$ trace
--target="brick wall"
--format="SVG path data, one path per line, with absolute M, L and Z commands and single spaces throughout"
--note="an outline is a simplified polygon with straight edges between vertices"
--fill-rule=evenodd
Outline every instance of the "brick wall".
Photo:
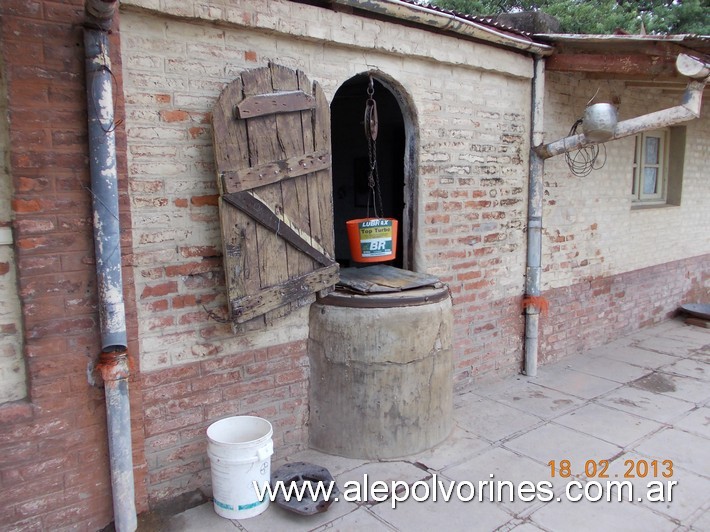
M 255 413 L 273 421 L 277 461 L 304 447 L 307 440 L 308 404 L 307 309 L 303 309 L 261 331 L 237 332 L 209 315 L 225 316 L 226 308 L 209 114 L 223 86 L 243 70 L 274 62 L 301 69 L 324 86 L 329 99 L 349 77 L 374 69 L 394 80 L 411 106 L 415 124 L 417 181 L 415 269 L 439 275 L 452 289 L 455 313 L 455 378 L 459 385 L 518 371 L 522 360 L 523 319 L 520 307 L 524 278 L 531 59 L 510 52 L 411 28 L 281 0 L 192 2 L 124 0 L 112 42 L 119 118 L 126 118 L 117 131 L 123 235 L 124 275 L 133 376 L 131 380 L 138 511 L 180 500 L 185 505 L 203 499 L 210 491 L 204 431 L 211 422 L 227 415 Z M 15 259 L 7 258 L 9 276 L 16 261 L 29 382 L 27 399 L 0 405 L 0 420 L 5 427 L 0 443 L 0 486 L 5 496 L 0 516 L 2 527 L 98 529 L 111 521 L 103 393 L 86 378 L 99 350 L 90 220 L 81 32 L 82 2 L 8 0 L 1 4 L 4 75 L 7 84 Z M 543 284 L 552 309 L 542 322 L 542 360 L 552 360 L 666 317 L 683 298 L 707 295 L 708 286 L 707 187 L 703 185 L 703 164 L 707 157 L 708 119 L 689 125 L 683 206 L 632 212 L 627 196 L 629 141 L 608 144 L 608 166 L 586 179 L 572 178 L 559 157 L 546 165 Z M 589 97 L 585 79 L 549 74 L 546 135 L 563 137 Z M 617 84 L 606 84 L 602 91 L 622 93 L 622 113 L 629 117 L 676 101 L 677 95 L 636 91 Z
M 413 107 L 417 128 L 418 182 L 416 268 L 439 275 L 451 286 L 456 310 L 457 381 L 464 383 L 480 375 L 518 371 L 522 333 L 520 298 L 524 279 L 526 187 L 531 60 L 512 53 L 421 31 L 285 1 L 192 4 L 122 1 L 121 32 L 125 87 L 130 200 L 133 219 L 133 265 L 137 293 L 151 505 L 184 494 L 209 492 L 204 432 L 210 422 L 229 414 L 262 414 L 275 424 L 276 461 L 306 445 L 308 365 L 304 342 L 308 331 L 308 312 L 299 312 L 263 331 L 234 334 L 229 326 L 210 319 L 206 309 L 224 317 L 226 308 L 209 114 L 222 88 L 244 69 L 264 66 L 270 61 L 301 69 L 323 86 L 329 99 L 348 78 L 375 68 L 395 81 Z
M 707 186 L 706 164 L 710 153 L 710 111 L 704 105 L 701 119 L 686 122 L 687 135 L 681 205 L 643 209 L 631 209 L 631 183 L 634 143 L 632 137 L 605 144 L 607 161 L 604 167 L 583 178 L 573 177 L 561 156 L 550 159 L 545 163 L 545 206 L 543 216 L 543 289 L 557 288 L 671 262 L 684 258 L 710 253 L 710 239 L 706 233 L 710 223 L 710 190 Z M 619 113 L 622 120 L 678 105 L 683 92 L 627 86 L 620 82 L 609 82 L 552 72 L 547 72 L 545 118 L 546 140 L 550 141 L 566 136 L 571 126 L 583 113 L 586 103 L 599 88 L 598 101 L 609 101 L 613 96 L 620 99 Z
M 670 316 L 684 302 L 707 300 L 710 293 L 708 270 L 710 211 L 707 207 L 710 197 L 705 166 L 710 148 L 710 113 L 704 107 L 701 119 L 685 123 L 687 130 L 681 205 L 631 209 L 631 182 L 634 140 L 627 138 L 605 144 L 606 160 L 604 167 L 583 178 L 571 175 L 562 155 L 545 162 L 545 205 L 543 219 L 543 290 L 551 305 L 550 315 L 543 319 L 540 360 L 553 360 L 576 351 L 596 346 Z M 564 137 L 575 120 L 582 115 L 587 101 L 598 90 L 597 101 L 619 100 L 619 119 L 623 120 L 677 105 L 683 92 L 634 87 L 620 82 L 610 82 L 548 71 L 545 107 L 546 142 Z
M 543 293 L 551 302 L 550 316 L 543 318 L 540 359 L 544 361 L 596 346 L 670 316 L 684 302 L 707 300 L 710 295 L 708 272 L 710 245 L 707 230 L 710 225 L 710 190 L 707 186 L 706 162 L 710 151 L 710 114 L 705 106 L 700 119 L 685 123 L 687 130 L 681 205 L 632 209 L 631 186 L 634 140 L 628 138 L 604 144 L 607 160 L 604 167 L 583 178 L 573 176 L 561 155 L 545 162 L 545 202 L 543 220 Z M 597 101 L 620 100 L 619 110 L 620 120 L 678 105 L 682 92 L 639 87 L 549 71 L 546 80 L 545 120 L 546 142 L 566 136 L 573 122 L 582 115 L 587 102 L 598 89 Z
M 7 0 L 0 3 L 3 63 L 8 102 L 10 156 L 7 167 L 11 178 L 15 265 L 3 249 L 0 270 L 6 278 L 17 265 L 17 283 L 23 311 L 13 324 L 24 333 L 24 362 L 28 368 L 27 399 L 0 405 L 0 489 L 3 495 L 0 528 L 7 530 L 98 530 L 112 521 L 112 509 L 103 390 L 94 381 L 91 371 L 100 349 L 96 303 L 87 145 L 82 27 L 84 2 Z M 141 468 L 143 451 L 140 429 L 134 438 L 139 508 L 144 509 L 145 492 Z M 135 314 L 132 310 L 131 272 L 127 270 L 129 325 L 135 338 Z M 133 401 L 135 426 L 142 426 L 140 404 Z M 131 232 L 125 232 L 124 251 L 130 250 Z M 120 87 L 120 57 L 115 70 Z M 3 322 L 0 338 L 9 331 Z M 4 201 L 10 198 L 2 187 Z M 123 214 L 129 215 L 124 201 Z
M 232 415 L 256 415 L 269 420 L 274 428 L 274 444 L 277 454 L 274 460 L 282 460 L 292 451 L 302 448 L 307 439 L 307 373 L 308 363 L 305 340 L 223 356 L 146 374 L 143 379 L 145 416 L 146 450 L 149 468 L 149 503 L 154 509 L 181 499 L 185 505 L 200 502 L 209 494 L 210 477 L 205 430 L 212 421 Z
M 604 277 L 549 290 L 545 294 L 550 302 L 550 314 L 541 318 L 540 362 L 544 364 L 581 351 L 593 348 L 641 328 L 649 326 L 675 315 L 679 304 L 686 302 L 707 301 L 710 290 L 710 273 L 707 266 L 710 260 L 710 254 L 661 264 L 616 275 Z
M 246 2 L 236 5 L 215 1 L 205 6 L 130 0 L 123 2 L 122 33 L 126 83 L 130 186 L 134 228 L 133 266 L 135 271 L 145 392 L 151 500 L 156 502 L 184 493 L 205 491 L 204 428 L 220 415 L 259 413 L 276 418 L 277 461 L 305 444 L 307 357 L 301 352 L 290 358 L 276 354 L 271 366 L 259 358 L 290 341 L 300 345 L 307 333 L 306 314 L 297 314 L 265 331 L 236 334 L 226 325 L 210 320 L 205 308 L 224 316 L 225 306 L 209 116 L 221 88 L 243 70 L 274 62 L 301 69 L 323 85 L 330 99 L 345 80 L 374 68 L 393 80 L 411 104 L 417 132 L 417 195 L 414 261 L 416 269 L 439 275 L 452 289 L 455 313 L 455 378 L 458 385 L 520 371 L 522 360 L 523 318 L 520 305 L 523 293 L 531 63 L 521 56 L 417 30 L 288 2 Z M 544 343 L 542 357 L 552 358 L 607 340 L 648 322 L 639 313 L 615 329 L 599 316 L 598 290 L 587 291 L 590 281 L 604 286 L 635 282 L 638 277 L 619 277 L 626 269 L 661 264 L 687 255 L 697 234 L 697 218 L 688 226 L 684 252 L 657 260 L 627 254 L 618 247 L 619 242 L 640 245 L 644 222 L 636 211 L 631 215 L 623 181 L 628 156 L 622 143 L 609 147 L 607 169 L 589 180 L 572 179 L 560 160 L 549 161 L 546 178 L 544 289 L 558 308 L 543 321 L 553 340 Z M 582 98 L 582 80 L 550 74 L 547 115 L 549 139 L 565 135 Z M 227 384 L 206 395 L 200 381 L 234 380 L 238 389 L 259 391 L 248 398 L 232 395 Z M 699 288 L 700 278 L 686 284 L 680 283 L 657 316 L 666 316 L 678 295 Z M 635 215 L 636 239 L 625 238 L 621 224 Z M 575 320 L 589 325 L 590 334 L 574 332 Z M 295 375 L 297 380 L 287 386 L 277 384 L 282 375 Z M 647 105 L 639 101 L 624 110 L 630 114 Z M 577 301 L 596 298 L 580 310 Z M 284 406 L 289 401 L 296 405 L 293 415 Z M 168 408 L 155 398 L 170 399 Z M 574 307 L 574 320 L 564 311 Z M 610 83 L 607 90 L 625 90 Z M 642 297 L 657 297 L 648 289 Z M 189 417 L 178 415 L 183 405 Z

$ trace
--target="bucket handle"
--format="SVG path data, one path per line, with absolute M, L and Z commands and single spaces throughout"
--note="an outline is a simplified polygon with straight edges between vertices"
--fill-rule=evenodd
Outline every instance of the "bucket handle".
M 257 454 L 259 459 L 259 461 L 263 461 L 273 455 L 273 442 L 271 439 L 266 445 L 262 447 L 257 450 Z

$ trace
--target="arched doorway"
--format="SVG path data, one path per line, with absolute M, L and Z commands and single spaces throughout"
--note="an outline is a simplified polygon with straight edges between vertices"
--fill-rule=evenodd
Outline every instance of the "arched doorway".
M 333 165 L 333 188 L 336 260 L 344 267 L 353 266 L 350 257 L 345 222 L 350 219 L 366 217 L 368 204 L 368 172 L 369 166 L 368 145 L 364 130 L 364 115 L 370 76 L 374 79 L 374 98 L 377 103 L 379 122 L 377 142 L 377 156 L 383 211 L 381 216 L 399 219 L 397 258 L 387 264 L 406 269 L 412 269 L 412 253 L 413 211 L 415 193 L 414 164 L 415 141 L 414 113 L 399 85 L 379 72 L 358 75 L 346 81 L 337 91 L 331 104 L 331 134 Z M 371 205 L 369 215 L 374 215 Z

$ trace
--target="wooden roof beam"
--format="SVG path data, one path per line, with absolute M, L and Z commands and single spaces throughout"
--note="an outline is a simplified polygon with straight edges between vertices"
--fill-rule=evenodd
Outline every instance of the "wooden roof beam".
M 597 73 L 634 76 L 641 75 L 646 78 L 663 77 L 676 77 L 675 57 L 669 57 L 651 56 L 643 54 L 556 54 L 546 59 L 546 70 L 552 71 L 588 73 Z

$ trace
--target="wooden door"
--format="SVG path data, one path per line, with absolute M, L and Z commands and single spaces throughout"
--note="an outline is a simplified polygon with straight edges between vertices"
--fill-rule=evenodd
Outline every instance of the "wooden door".
M 213 112 L 214 147 L 220 194 L 220 213 L 226 280 L 231 318 L 234 323 L 267 323 L 315 300 L 315 293 L 327 291 L 338 281 L 339 268 L 334 259 L 334 243 L 329 106 L 320 86 L 310 82 L 304 73 L 273 64 L 266 67 L 244 71 L 222 91 Z

